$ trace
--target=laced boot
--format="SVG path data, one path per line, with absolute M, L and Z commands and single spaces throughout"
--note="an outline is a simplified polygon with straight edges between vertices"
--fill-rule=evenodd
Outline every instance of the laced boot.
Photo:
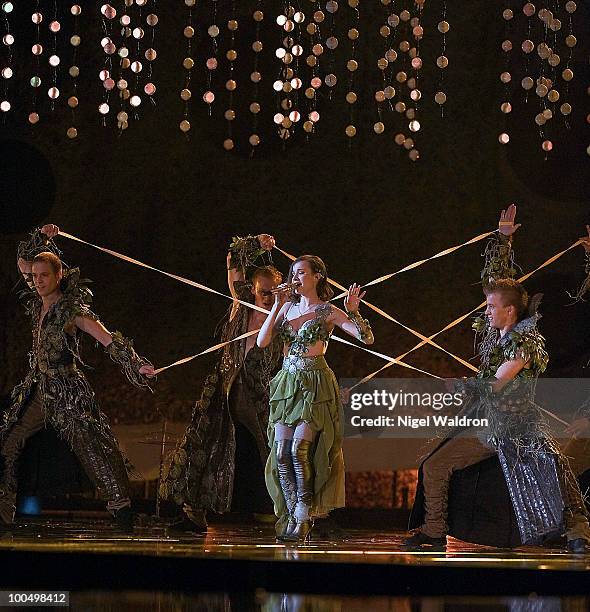
M 292 533 L 295 528 L 296 524 L 294 513 L 297 500 L 297 488 L 291 452 L 291 440 L 277 440 L 276 447 L 278 473 L 281 488 L 287 509 L 288 515 L 287 522 L 283 530 L 276 538 L 279 541 L 284 541 Z
M 313 492 L 314 474 L 309 455 L 312 442 L 303 439 L 295 438 L 292 445 L 292 451 L 293 463 L 297 486 L 297 501 L 294 513 L 296 524 L 294 529 L 289 535 L 285 537 L 285 541 L 294 542 L 304 542 L 310 539 L 313 526 L 313 522 L 310 516 L 310 511 L 313 498 Z

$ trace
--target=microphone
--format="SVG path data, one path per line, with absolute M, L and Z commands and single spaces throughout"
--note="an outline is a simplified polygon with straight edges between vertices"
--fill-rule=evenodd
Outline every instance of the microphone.
M 284 292 L 291 291 L 297 287 L 301 286 L 302 283 L 299 281 L 293 281 L 290 283 L 283 283 L 279 285 L 275 288 L 270 291 L 273 295 Z

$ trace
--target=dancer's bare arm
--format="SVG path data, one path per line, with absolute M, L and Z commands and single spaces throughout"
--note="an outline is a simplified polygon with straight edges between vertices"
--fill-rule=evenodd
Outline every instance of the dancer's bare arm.
M 77 328 L 93 337 L 98 342 L 106 348 L 113 342 L 113 335 L 105 327 L 101 322 L 84 316 L 79 316 L 75 318 L 75 324 Z M 150 363 L 139 367 L 139 373 L 149 378 L 154 377 L 154 368 Z
M 226 261 L 227 267 L 227 279 L 228 287 L 233 298 L 237 300 L 238 296 L 234 286 L 234 283 L 238 281 L 244 281 L 244 274 L 242 270 L 238 268 L 231 267 L 231 250 L 227 255 Z
M 499 392 L 512 380 L 518 375 L 520 371 L 528 365 L 528 361 L 521 357 L 516 359 L 508 361 L 502 364 L 498 369 L 495 376 L 496 381 L 492 382 L 492 388 L 494 392 Z

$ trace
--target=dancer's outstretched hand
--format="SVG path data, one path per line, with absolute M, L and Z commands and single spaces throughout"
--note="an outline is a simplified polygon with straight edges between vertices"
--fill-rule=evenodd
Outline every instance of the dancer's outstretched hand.
M 582 417 L 577 419 L 576 419 L 565 429 L 564 433 L 570 435 L 575 438 L 585 433 L 590 433 L 590 419 L 587 417 Z
M 152 378 L 155 377 L 155 370 L 153 366 L 148 364 L 142 366 L 139 370 L 140 373 L 148 378 Z
M 51 224 L 47 224 L 42 227 L 40 231 L 44 234 L 48 236 L 48 238 L 52 238 L 57 235 L 59 234 L 59 228 L 57 225 Z
M 516 224 L 514 223 L 516 215 L 516 204 L 511 204 L 506 210 L 502 210 L 500 217 L 499 224 L 499 232 L 506 236 L 512 236 L 521 225 L 522 224 Z
M 590 253 L 590 225 L 586 225 L 588 236 L 581 237 L 580 240 L 584 248 L 587 253 Z
M 257 236 L 257 238 L 260 244 L 261 248 L 270 251 L 274 248 L 275 244 L 275 240 L 273 236 L 268 234 L 261 234 Z
M 348 294 L 345 298 L 344 302 L 345 308 L 347 312 L 354 312 L 358 311 L 360 303 L 362 299 L 365 295 L 366 291 L 361 292 L 361 286 L 355 283 L 349 287 Z

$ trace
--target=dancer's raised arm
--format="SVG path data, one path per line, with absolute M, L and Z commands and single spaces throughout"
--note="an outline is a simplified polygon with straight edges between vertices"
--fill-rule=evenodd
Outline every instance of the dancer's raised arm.
M 17 267 L 27 283 L 30 289 L 34 289 L 34 284 L 32 276 L 32 261 L 35 256 L 42 252 L 51 252 L 58 256 L 62 255 L 52 239 L 59 233 L 59 226 L 52 224 L 46 224 L 42 228 L 38 228 L 33 231 L 27 240 L 20 242 L 17 249 Z
M 515 224 L 516 213 L 517 209 L 515 204 L 511 204 L 507 209 L 501 211 L 498 227 L 498 235 L 494 234 L 490 239 L 486 247 L 484 254 L 484 265 L 481 276 L 484 287 L 493 281 L 498 279 L 513 278 L 516 276 L 516 269 L 514 263 L 514 255 L 512 247 L 512 242 L 513 236 L 521 224 Z
M 238 300 L 245 300 L 249 298 L 248 293 L 250 289 L 247 285 L 247 278 L 248 274 L 256 265 L 257 260 L 265 253 L 269 252 L 274 248 L 275 242 L 273 236 L 266 234 L 259 234 L 258 236 L 234 237 L 231 244 L 226 258 L 228 287 L 232 296 L 235 300 L 230 314 L 230 321 L 234 318 L 239 304 Z
M 574 298 L 575 302 L 583 300 L 585 295 L 590 291 L 590 225 L 587 225 L 586 228 L 588 235 L 584 236 L 579 239 L 585 251 L 585 262 L 584 262 L 586 277 L 578 289 L 575 294 L 570 294 L 570 296 Z

